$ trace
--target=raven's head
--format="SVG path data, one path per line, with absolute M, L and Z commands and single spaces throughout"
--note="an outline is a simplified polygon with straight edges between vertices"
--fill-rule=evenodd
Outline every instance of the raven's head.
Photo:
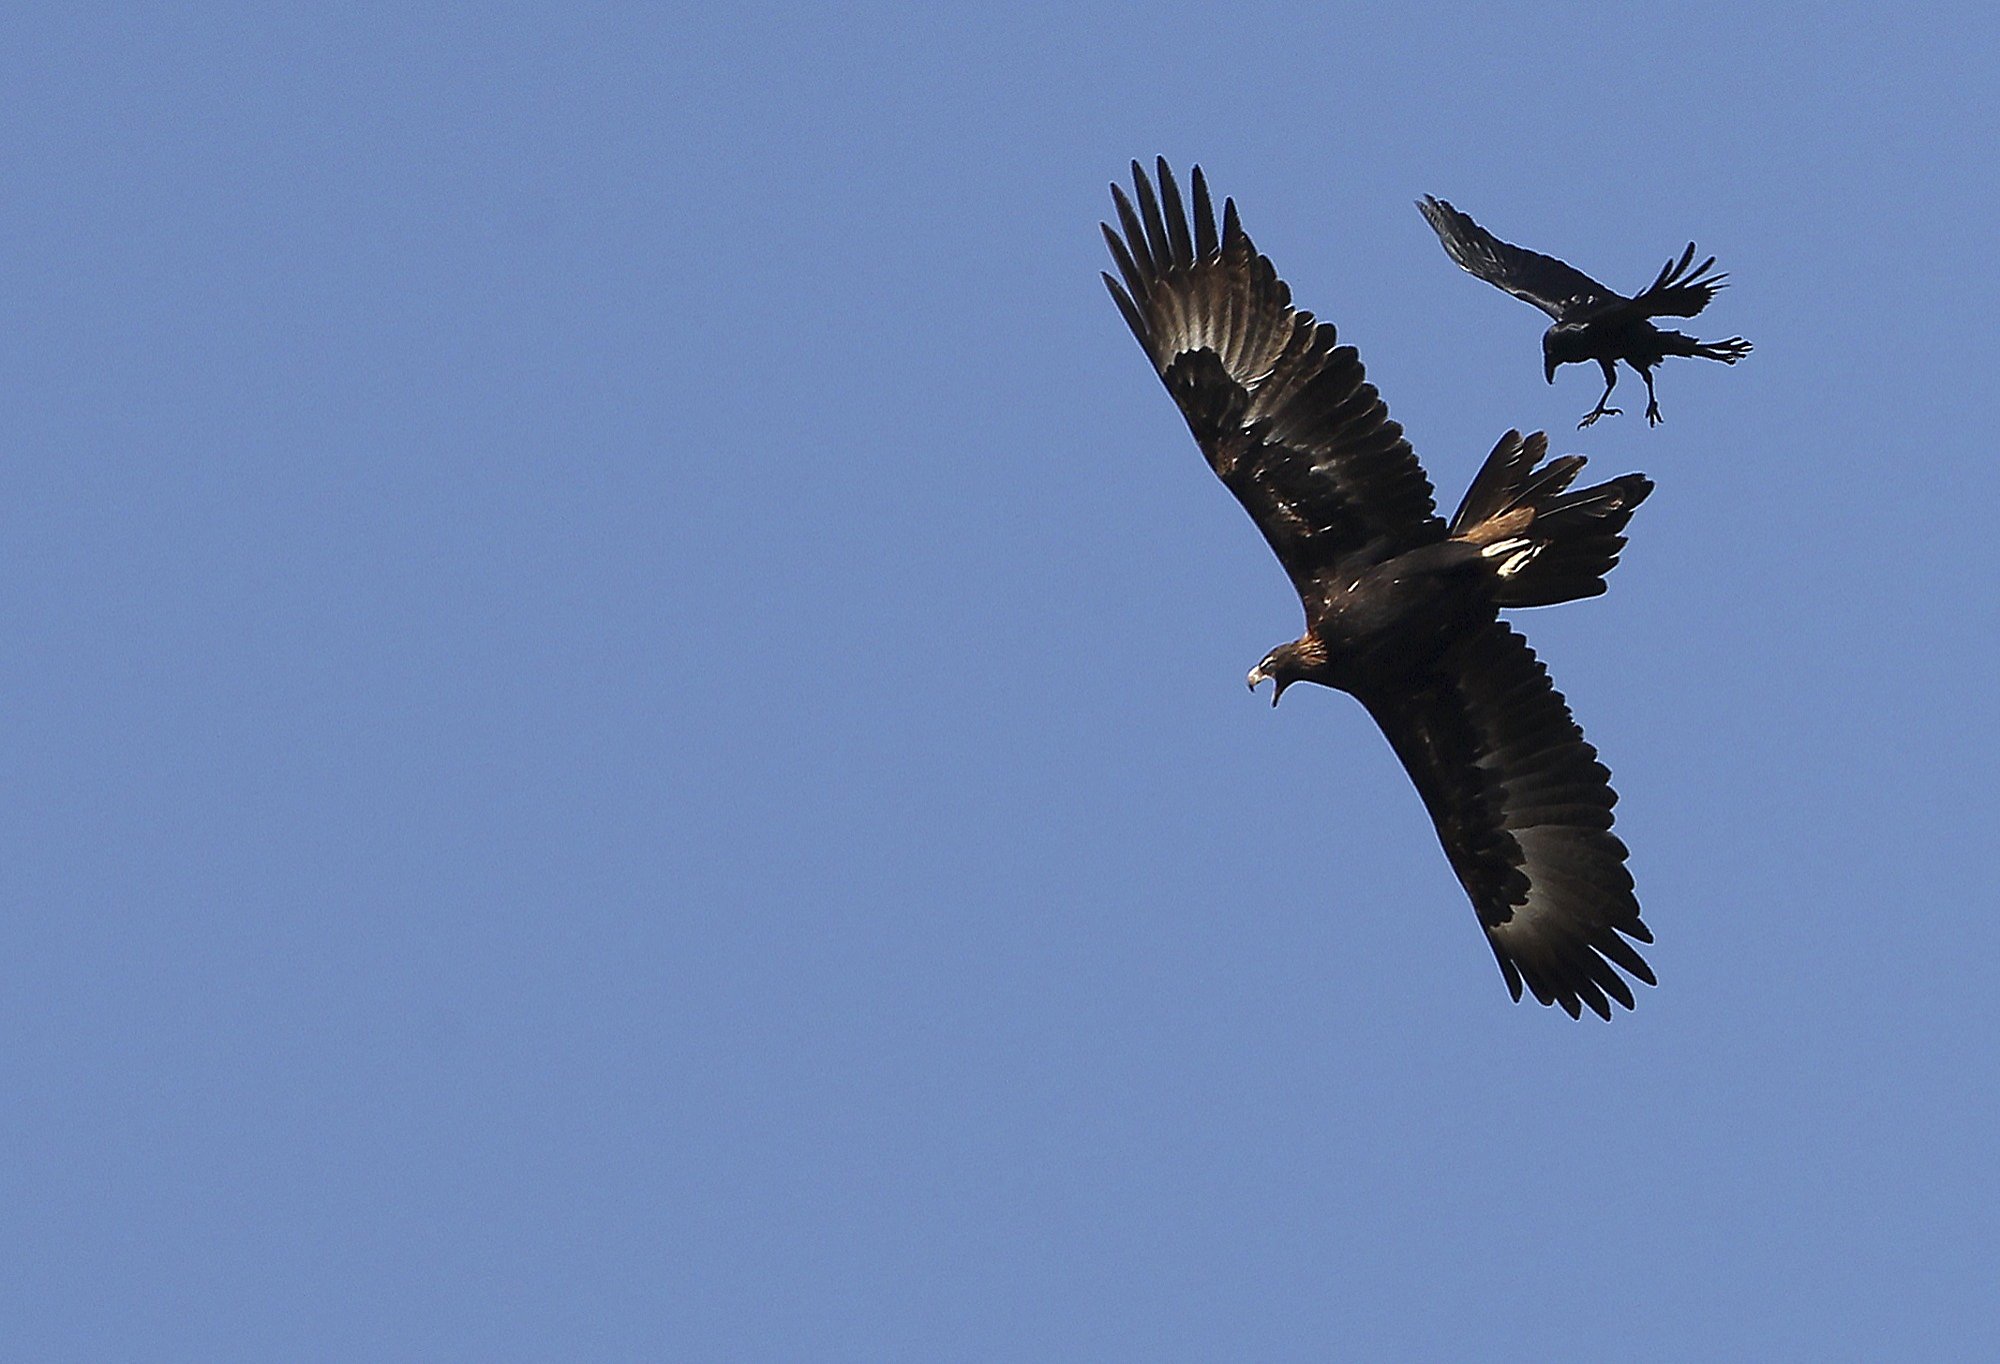
M 1284 690 L 1294 682 L 1308 677 L 1326 664 L 1327 658 L 1325 646 L 1309 635 L 1304 638 L 1273 649 L 1247 676 L 1247 685 L 1253 691 L 1265 680 L 1275 681 L 1272 703 L 1275 708 Z
M 1595 343 L 1587 323 L 1575 322 L 1558 322 L 1543 332 L 1542 343 L 1545 377 L 1552 384 L 1558 366 L 1568 363 L 1582 363 L 1594 358 Z

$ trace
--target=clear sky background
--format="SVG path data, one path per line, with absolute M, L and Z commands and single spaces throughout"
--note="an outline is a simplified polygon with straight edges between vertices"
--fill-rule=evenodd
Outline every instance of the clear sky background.
M 0 480 L 1 1182 L 6 1354 L 23 1359 L 1990 1359 L 2000 1354 L 1994 829 L 1996 610 L 1996 22 L 1991 8 L 1309 5 L 699 7 L 19 7 L 0 23 L 0 357 L 7 383 Z M 1355 703 L 1304 687 L 1274 713 L 1242 676 L 1300 617 L 1275 560 L 1210 473 L 1099 284 L 1107 183 L 1154 154 L 1203 165 L 1298 294 L 1354 342 L 1449 504 L 1508 426 L 1660 480 L 1606 598 L 1519 617 L 1612 768 L 1662 984 L 1609 1026 L 1510 1001 L 1412 788 Z M 1579 434 L 1595 371 L 1539 375 L 1540 315 L 1452 267 L 1411 202 L 1426 191 L 1628 290 L 1694 237 L 1735 282 L 1690 330 L 1757 343 L 1744 365 L 1667 364 L 1656 431 L 1629 376 L 1621 416 Z

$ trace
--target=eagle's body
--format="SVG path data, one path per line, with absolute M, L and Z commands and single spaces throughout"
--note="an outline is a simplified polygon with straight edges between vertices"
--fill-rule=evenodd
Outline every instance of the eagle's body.
M 1202 173 L 1195 171 L 1190 215 L 1163 160 L 1159 164 L 1160 198 L 1135 162 L 1137 207 L 1114 185 L 1122 233 L 1104 230 L 1123 279 L 1105 281 L 1217 474 L 1248 510 L 1290 576 L 1305 609 L 1306 633 L 1270 652 L 1248 676 L 1251 686 L 1274 680 L 1274 702 L 1292 682 L 1311 681 L 1353 694 L 1376 720 L 1416 784 L 1513 994 L 1609 1017 L 1611 1003 L 1634 1004 L 1624 973 L 1650 984 L 1654 977 L 1630 941 L 1650 942 L 1612 825 L 1609 777 L 1525 642 L 1498 618 L 1500 609 L 1565 601 L 1602 592 L 1630 515 L 1652 486 L 1638 474 L 1569 492 L 1582 457 L 1547 460 L 1545 438 L 1504 435 L 1449 524 L 1437 515 L 1428 481 L 1350 347 L 1337 346 L 1334 328 L 1291 306 L 1290 291 L 1244 233 L 1229 202 L 1219 232 Z
M 1712 343 L 1654 326 L 1651 318 L 1697 316 L 1725 285 L 1726 275 L 1711 272 L 1715 257 L 1693 266 L 1695 247 L 1691 241 L 1678 259 L 1669 259 L 1653 283 L 1632 298 L 1619 294 L 1560 260 L 1500 240 L 1448 202 L 1428 197 L 1417 203 L 1450 257 L 1466 271 L 1541 309 L 1554 320 L 1542 337 L 1545 377 L 1552 384 L 1556 369 L 1563 364 L 1597 362 L 1607 385 L 1595 408 L 1579 422 L 1579 429 L 1621 411 L 1606 405 L 1617 380 L 1616 362 L 1623 360 L 1639 373 L 1647 385 L 1649 426 L 1661 420 L 1651 371 L 1670 356 L 1713 359 L 1732 366 L 1753 350 L 1740 336 Z
M 1281 684 L 1306 679 L 1361 697 L 1395 687 L 1431 668 L 1454 640 L 1495 620 L 1494 574 L 1475 547 L 1459 540 L 1441 539 L 1385 558 L 1364 554 L 1342 560 L 1316 585 L 1306 609 L 1310 628 L 1295 649 L 1262 670 Z

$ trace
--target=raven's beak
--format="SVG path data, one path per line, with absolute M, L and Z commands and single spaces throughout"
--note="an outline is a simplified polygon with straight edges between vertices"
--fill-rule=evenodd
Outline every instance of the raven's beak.
M 1552 386 L 1558 365 L 1558 363 L 1554 358 L 1545 356 L 1545 381 Z

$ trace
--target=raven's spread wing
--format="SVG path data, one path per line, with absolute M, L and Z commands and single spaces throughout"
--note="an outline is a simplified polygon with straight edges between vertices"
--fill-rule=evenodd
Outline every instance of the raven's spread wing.
M 1560 322 L 1626 299 L 1560 260 L 1501 241 L 1447 202 L 1427 196 L 1417 205 L 1436 233 L 1449 256 L 1466 271 L 1531 304 Z
M 1692 317 L 1701 312 L 1720 289 L 1726 287 L 1727 273 L 1709 274 L 1716 261 L 1713 256 L 1690 269 L 1696 247 L 1691 241 L 1678 259 L 1669 259 L 1654 282 L 1632 300 L 1633 307 L 1645 317 L 1675 316 Z
M 1574 1018 L 1584 1005 L 1608 1019 L 1610 1000 L 1633 1008 L 1632 992 L 1615 967 L 1650 985 L 1654 974 L 1627 940 L 1652 941 L 1639 913 L 1623 844 L 1611 831 L 1614 796 L 1608 775 L 1525 640 L 1497 620 L 1453 648 L 1430 674 L 1391 694 L 1362 698 L 1407 769 L 1433 818 L 1441 842 L 1480 919 L 1512 995 L 1518 1000 L 1524 983 L 1539 1002 L 1558 1004 Z
M 1430 484 L 1351 346 L 1337 346 L 1335 328 L 1291 306 L 1289 289 L 1241 228 L 1233 201 L 1226 201 L 1220 234 L 1204 176 L 1193 170 L 1191 216 L 1163 157 L 1158 198 L 1139 163 L 1132 163 L 1137 209 L 1117 185 L 1111 187 L 1123 236 L 1106 224 L 1103 231 L 1124 281 L 1103 276 L 1119 308 L 1180 408 L 1211 467 L 1251 514 L 1302 594 L 1321 570 L 1368 542 L 1383 538 L 1393 550 L 1443 538 Z

